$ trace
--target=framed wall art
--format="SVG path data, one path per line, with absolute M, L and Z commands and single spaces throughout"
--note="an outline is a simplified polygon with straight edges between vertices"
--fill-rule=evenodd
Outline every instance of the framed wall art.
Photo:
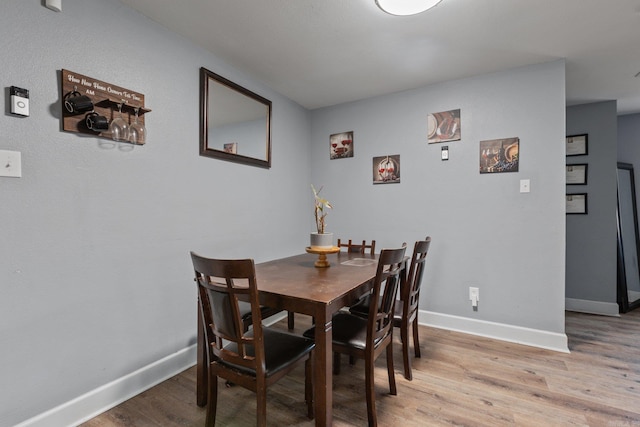
M 479 169 L 481 174 L 511 172 L 518 172 L 519 166 L 519 137 L 480 141 L 479 147 L 480 167 Z
M 587 185 L 587 178 L 588 164 L 573 164 L 571 165 L 566 165 L 566 185 Z
M 375 184 L 400 183 L 400 155 L 386 155 L 388 156 L 373 157 L 373 183 Z
M 566 194 L 566 214 L 587 214 L 587 193 L 577 193 L 575 194 Z
M 339 133 L 330 135 L 330 159 L 346 158 L 354 156 L 354 147 L 353 143 L 354 131 Z
M 588 155 L 588 134 L 581 134 L 579 135 L 572 135 L 566 137 L 566 156 L 571 156 Z
M 428 143 L 434 143 L 450 141 L 457 141 L 461 139 L 461 130 L 460 109 L 454 110 L 428 114 L 427 118 L 428 138 Z

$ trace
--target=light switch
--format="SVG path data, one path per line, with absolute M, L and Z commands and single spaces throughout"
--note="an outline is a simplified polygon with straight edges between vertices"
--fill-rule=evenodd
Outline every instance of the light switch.
M 9 177 L 21 177 L 21 153 L 14 151 L 0 150 L 0 176 Z
M 529 193 L 530 191 L 530 180 L 528 179 L 523 179 L 521 180 L 520 181 L 520 193 Z

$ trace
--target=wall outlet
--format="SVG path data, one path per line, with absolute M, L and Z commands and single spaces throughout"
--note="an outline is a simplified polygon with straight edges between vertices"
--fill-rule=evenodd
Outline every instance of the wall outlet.
M 477 287 L 469 287 L 469 298 L 472 304 L 472 307 L 476 307 L 478 306 L 479 296 L 479 288 Z

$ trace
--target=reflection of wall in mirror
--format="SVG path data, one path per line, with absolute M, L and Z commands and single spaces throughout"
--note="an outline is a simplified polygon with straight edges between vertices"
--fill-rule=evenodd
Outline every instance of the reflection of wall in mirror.
M 208 141 L 208 146 L 213 149 L 217 149 L 221 151 L 226 151 L 224 146 L 232 141 L 236 142 L 237 153 L 244 156 L 251 157 L 263 160 L 267 159 L 265 133 L 266 123 L 263 119 L 252 121 L 219 126 L 214 128 L 209 128 Z

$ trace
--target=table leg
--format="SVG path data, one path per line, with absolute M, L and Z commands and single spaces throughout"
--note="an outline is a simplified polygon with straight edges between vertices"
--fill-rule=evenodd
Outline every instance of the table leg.
M 324 311 L 315 316 L 315 335 L 316 339 L 314 377 L 314 386 L 315 416 L 316 426 L 332 426 L 332 364 L 333 360 L 332 353 L 332 317 Z

